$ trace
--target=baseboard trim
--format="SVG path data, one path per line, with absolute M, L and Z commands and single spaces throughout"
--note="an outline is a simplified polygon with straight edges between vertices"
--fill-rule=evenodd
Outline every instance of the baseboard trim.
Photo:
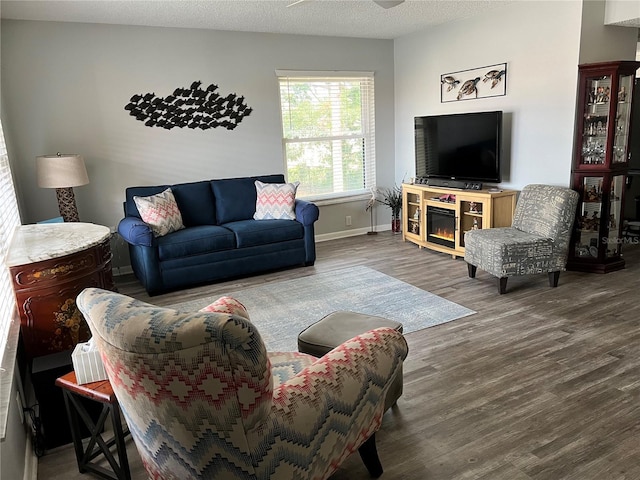
M 37 480 L 38 468 L 38 458 L 35 454 L 33 450 L 31 435 L 27 435 L 25 450 L 25 459 L 24 463 L 25 467 L 23 476 L 23 480 Z
M 372 230 L 369 228 L 359 228 L 357 229 L 353 229 L 341 231 L 333 232 L 325 234 L 319 234 L 315 236 L 315 241 L 318 243 L 326 241 L 368 234 Z M 386 227 L 376 227 L 374 231 L 379 232 L 389 230 L 392 228 L 388 226 Z

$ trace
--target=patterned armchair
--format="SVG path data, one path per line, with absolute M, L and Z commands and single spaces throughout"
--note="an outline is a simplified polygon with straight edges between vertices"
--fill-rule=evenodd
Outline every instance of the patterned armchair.
M 300 353 L 267 353 L 262 340 L 243 306 L 229 297 L 224 297 L 199 312 L 184 313 L 147 304 L 113 292 L 92 288 L 83 290 L 76 303 L 87 321 L 137 448 L 151 479 L 327 479 L 350 454 L 358 449 L 372 477 L 382 473 L 375 446 L 375 433 L 381 423 L 386 392 L 408 352 L 404 337 L 393 329 L 380 328 L 351 339 L 319 359 Z
M 569 244 L 579 195 L 574 190 L 564 187 L 541 185 L 528 185 L 521 191 L 516 207 L 511 227 L 467 231 L 465 235 L 465 260 L 468 265 L 468 276 L 474 279 L 477 267 L 498 278 L 499 294 L 505 293 L 508 276 L 548 273 L 550 286 L 557 287 L 560 271 L 566 269 Z

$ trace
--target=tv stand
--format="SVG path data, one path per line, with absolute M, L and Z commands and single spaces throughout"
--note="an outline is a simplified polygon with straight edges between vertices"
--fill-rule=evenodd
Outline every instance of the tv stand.
M 438 187 L 452 188 L 468 190 L 482 190 L 483 186 L 481 182 L 475 181 L 466 181 L 451 179 L 435 178 L 421 177 L 417 177 L 415 181 L 416 184 Z
M 420 184 L 403 184 L 402 226 L 403 240 L 412 242 L 420 247 L 451 254 L 453 258 L 464 256 L 464 234 L 467 230 L 500 227 L 506 227 L 511 225 L 516 202 L 516 190 L 491 191 L 487 189 L 474 189 L 454 190 L 444 187 Z

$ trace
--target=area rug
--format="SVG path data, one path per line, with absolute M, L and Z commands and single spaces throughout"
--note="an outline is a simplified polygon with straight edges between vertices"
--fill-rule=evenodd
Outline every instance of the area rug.
M 269 351 L 297 351 L 297 335 L 309 325 L 335 310 L 348 310 L 392 319 L 402 323 L 404 334 L 444 323 L 470 315 L 476 312 L 409 284 L 364 266 L 358 266 L 325 273 L 321 273 L 290 280 L 270 283 L 224 294 L 237 299 L 245 305 L 252 321 L 257 327 Z M 196 311 L 218 299 L 221 295 L 175 304 L 170 307 L 185 312 Z

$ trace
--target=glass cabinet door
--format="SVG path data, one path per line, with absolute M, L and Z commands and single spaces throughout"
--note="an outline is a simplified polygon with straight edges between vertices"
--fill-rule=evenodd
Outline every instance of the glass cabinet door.
M 607 236 L 602 238 L 606 245 L 606 257 L 612 257 L 620 255 L 621 239 L 619 235 L 622 218 L 622 200 L 623 190 L 625 183 L 625 175 L 617 175 L 612 178 L 609 196 L 610 204 L 607 221 Z
M 610 261 L 620 256 L 622 242 L 620 233 L 623 219 L 623 199 L 626 175 L 622 174 L 613 175 L 609 174 L 599 175 L 581 174 L 574 184 L 581 195 L 579 206 L 575 223 L 572 255 L 573 259 L 582 259 L 594 262 L 599 261 L 605 262 Z
M 419 237 L 421 234 L 422 219 L 421 198 L 421 193 L 409 190 L 405 187 L 403 190 L 404 200 L 403 207 L 403 211 L 406 212 L 405 220 L 405 224 L 403 227 L 403 235 L 414 235 Z
M 628 142 L 630 136 L 629 128 L 631 116 L 631 105 L 634 82 L 635 75 L 622 75 L 620 78 L 620 84 L 617 96 L 614 139 L 612 163 L 623 163 L 629 161 Z
M 574 255 L 577 257 L 597 258 L 599 250 L 600 222 L 602 214 L 602 196 L 603 178 L 599 176 L 583 176 L 581 188 L 582 196 L 580 207 L 576 221 L 576 233 L 575 250 Z
M 611 75 L 603 75 L 605 76 L 592 77 L 587 79 L 584 119 L 583 123 L 582 150 L 579 163 L 583 165 L 604 165 L 606 160 L 606 155 L 607 131 L 609 116 L 612 80 Z

